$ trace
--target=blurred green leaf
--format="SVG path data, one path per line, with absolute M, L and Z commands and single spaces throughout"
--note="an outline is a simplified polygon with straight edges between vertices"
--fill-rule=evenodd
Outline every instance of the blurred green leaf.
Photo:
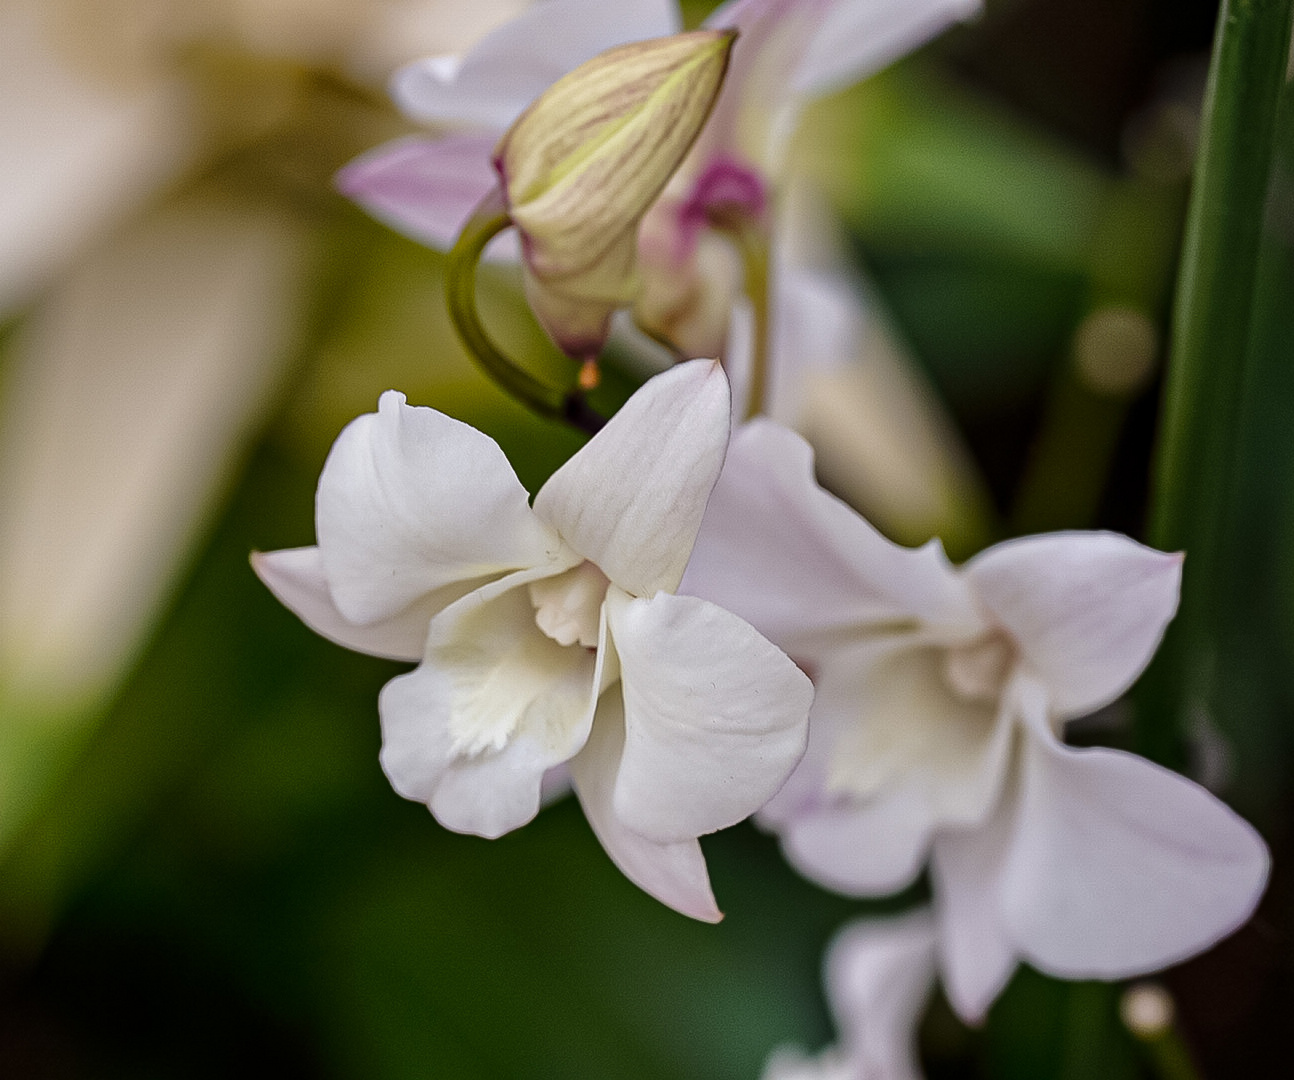
M 1294 406 L 1294 387 L 1288 375 L 1288 336 L 1281 363 L 1274 362 L 1272 331 L 1287 331 L 1289 240 L 1275 225 L 1288 208 L 1287 172 L 1273 172 L 1278 119 L 1289 57 L 1292 0 L 1225 0 L 1220 11 L 1178 290 L 1160 436 L 1150 541 L 1162 549 L 1187 551 L 1181 609 L 1140 691 L 1139 750 L 1177 768 L 1185 764 L 1184 738 L 1219 724 L 1245 723 L 1222 717 L 1230 711 L 1218 681 L 1239 649 L 1236 615 L 1251 626 L 1266 613 L 1244 609 L 1240 598 L 1266 586 L 1255 573 L 1271 540 L 1271 438 L 1284 447 L 1278 460 L 1289 463 L 1287 423 Z

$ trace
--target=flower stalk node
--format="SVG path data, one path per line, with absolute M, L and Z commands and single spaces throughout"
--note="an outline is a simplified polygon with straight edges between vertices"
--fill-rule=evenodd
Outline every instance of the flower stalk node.
M 476 298 L 476 270 L 484 249 L 493 238 L 512 224 L 500 193 L 496 188 L 481 202 L 464 227 L 447 258 L 446 277 L 447 306 L 452 323 L 468 353 L 489 378 L 512 396 L 541 416 L 563 421 L 589 434 L 595 434 L 607 421 L 585 401 L 584 391 L 597 385 L 596 379 L 590 386 L 582 369 L 577 387 L 567 390 L 552 387 L 528 372 L 509 357 L 489 336 L 481 320 Z M 585 366 L 592 362 L 596 371 L 596 360 L 586 360 Z

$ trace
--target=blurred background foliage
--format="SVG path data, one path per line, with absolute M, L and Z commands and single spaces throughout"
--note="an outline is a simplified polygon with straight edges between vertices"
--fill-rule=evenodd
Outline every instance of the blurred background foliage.
M 213 141 L 153 199 L 209 201 L 266 214 L 290 232 L 295 261 L 293 324 L 276 339 L 276 375 L 267 380 L 147 618 L 117 629 L 126 657 L 86 695 L 46 699 L 0 682 L 0 810 L 0 1075 L 21 1077 L 754 1078 L 777 1043 L 818 1047 L 833 1037 L 820 996 L 820 951 L 841 922 L 870 907 L 832 896 L 796 878 L 770 838 L 745 825 L 705 841 L 724 924 L 696 925 L 640 894 L 608 862 L 570 799 L 548 809 L 528 828 L 493 843 L 449 833 L 391 791 L 377 765 L 376 693 L 398 666 L 346 652 L 312 635 L 249 572 L 247 552 L 312 542 L 314 482 L 336 432 L 391 386 L 492 433 L 531 491 L 580 444 L 577 435 L 530 417 L 483 380 L 453 342 L 442 303 L 441 257 L 388 232 L 331 191 L 331 173 L 353 155 L 404 128 L 379 91 L 328 58 L 289 59 L 223 42 L 184 54 Z M 794 153 L 847 223 L 851 255 L 871 282 L 874 313 L 925 371 L 987 479 L 999 536 L 1051 528 L 1112 527 L 1145 538 L 1160 379 L 1216 4 L 1201 0 L 990 0 L 985 18 L 814 109 Z M 1294 972 L 1289 846 L 1294 590 L 1290 343 L 1294 337 L 1294 101 L 1286 83 L 1254 306 L 1251 356 L 1224 503 L 1202 503 L 1200 515 L 1225 515 L 1226 612 L 1210 654 L 1210 698 L 1188 734 L 1189 766 L 1257 822 L 1275 848 L 1276 875 L 1257 919 L 1228 942 L 1166 976 L 1183 1012 L 1183 1033 L 1205 1076 L 1287 1076 Z M 929 1076 L 1075 1080 L 1154 1076 L 1150 1059 L 1117 1022 L 1117 988 L 1059 983 L 1022 968 L 982 1032 L 968 1032 L 936 1001 L 921 1031 Z M 515 282 L 497 266 L 484 275 L 486 320 L 518 350 L 559 363 L 515 306 Z M 13 308 L 0 341 L 0 392 L 15 393 L 18 346 L 45 306 L 46 285 Z M 1101 727 L 1092 738 L 1126 743 L 1128 729 Z

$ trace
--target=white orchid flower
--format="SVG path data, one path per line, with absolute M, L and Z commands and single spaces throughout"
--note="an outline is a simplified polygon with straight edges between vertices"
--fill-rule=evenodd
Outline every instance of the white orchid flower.
M 422 663 L 382 692 L 383 767 L 399 793 L 426 804 L 448 828 L 494 838 L 527 822 L 537 813 L 544 773 L 567 761 L 577 795 L 602 845 L 630 879 L 667 904 L 697 919 L 719 919 L 697 837 L 735 823 L 763 805 L 781 786 L 803 750 L 811 686 L 791 661 L 746 623 L 710 602 L 675 594 L 726 450 L 730 405 L 726 378 L 717 363 L 699 359 L 652 379 L 541 488 L 533 505 L 493 440 L 431 409 L 411 407 L 394 391 L 341 434 L 322 472 L 317 503 L 318 546 L 255 556 L 256 570 L 277 596 L 319 632 L 349 648 Z
M 980 7 L 979 0 L 739 0 L 719 8 L 704 24 L 708 28 L 739 30 L 727 78 L 706 128 L 644 225 L 640 248 L 646 288 L 664 294 L 650 298 L 647 311 L 661 314 L 665 330 L 685 331 L 675 343 L 689 355 L 714 355 L 727 329 L 732 296 L 715 296 L 703 239 L 707 213 L 730 206 L 757 217 L 782 179 L 785 142 L 804 103 L 879 68 Z M 338 176 L 341 189 L 394 228 L 435 247 L 450 247 L 471 213 L 499 180 L 489 162 L 497 141 L 534 98 L 564 74 L 606 50 L 624 44 L 678 33 L 682 23 L 674 0 L 546 0 L 490 34 L 464 56 L 436 56 L 404 68 L 392 81 L 392 95 L 406 114 L 417 121 L 456 129 L 444 138 L 410 138 L 383 146 L 353 162 Z M 665 317 L 658 309 L 682 307 L 694 314 L 698 305 L 708 311 L 705 319 Z
M 818 686 L 805 759 L 761 818 L 780 835 L 786 856 L 801 872 L 830 888 L 856 895 L 887 893 L 906 885 L 931 861 L 941 965 L 950 1000 L 968 1022 L 980 1020 L 1020 959 L 1061 977 L 1112 979 L 1157 969 L 1203 950 L 1247 920 L 1265 885 L 1269 856 L 1257 832 L 1203 788 L 1139 757 L 1109 749 L 1072 749 L 1061 742 L 1065 723 L 1117 699 L 1144 669 L 1176 609 L 1182 560 L 1111 533 L 1058 533 L 1001 543 L 956 569 L 936 541 L 916 550 L 896 547 L 815 483 L 808 444 L 767 421 L 756 421 L 737 432 L 682 587 L 741 614 L 804 665 Z
M 921 1080 L 916 1044 L 917 1026 L 929 1001 L 936 974 L 935 923 L 929 910 L 920 909 L 901 916 L 858 920 L 839 931 L 828 948 L 823 968 L 830 1009 L 842 1041 L 811 1059 L 787 1049 L 776 1051 L 766 1068 L 763 1080 Z

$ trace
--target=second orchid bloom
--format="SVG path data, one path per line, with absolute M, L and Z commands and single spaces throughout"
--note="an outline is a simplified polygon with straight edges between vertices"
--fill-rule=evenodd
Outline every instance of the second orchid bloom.
M 1071 749 L 1063 743 L 1066 722 L 1109 704 L 1127 689 L 1148 663 L 1176 609 L 1182 560 L 1108 532 L 1059 533 L 1007 541 L 954 569 L 936 541 L 918 550 L 896 547 L 814 481 L 810 448 L 797 435 L 758 420 L 737 432 L 682 587 L 741 613 L 812 672 L 817 690 L 806 758 L 762 815 L 799 871 L 831 889 L 858 896 L 894 893 L 931 865 L 939 964 L 950 1000 L 964 1020 L 980 1022 L 1021 959 L 1060 977 L 1114 979 L 1154 970 L 1200 952 L 1237 928 L 1252 914 L 1266 882 L 1269 860 L 1265 844 L 1250 826 L 1203 788 L 1140 757 L 1107 748 Z
M 708 601 L 676 594 L 728 443 L 730 406 L 727 380 L 717 363 L 700 359 L 675 368 L 647 383 L 590 442 L 551 477 L 529 506 L 525 492 L 493 439 L 432 409 L 410 407 L 395 391 L 384 394 L 377 413 L 358 418 L 338 438 L 322 473 L 317 498 L 318 546 L 254 556 L 256 570 L 278 597 L 320 633 L 360 652 L 420 662 L 415 670 L 390 682 L 380 696 L 384 769 L 399 793 L 423 803 L 449 828 L 493 838 L 527 823 L 539 809 L 544 774 L 564 764 L 596 835 L 625 874 L 655 897 L 695 919 L 719 919 L 697 837 L 745 819 L 775 794 L 803 752 L 812 685 L 788 658 L 744 621 Z

